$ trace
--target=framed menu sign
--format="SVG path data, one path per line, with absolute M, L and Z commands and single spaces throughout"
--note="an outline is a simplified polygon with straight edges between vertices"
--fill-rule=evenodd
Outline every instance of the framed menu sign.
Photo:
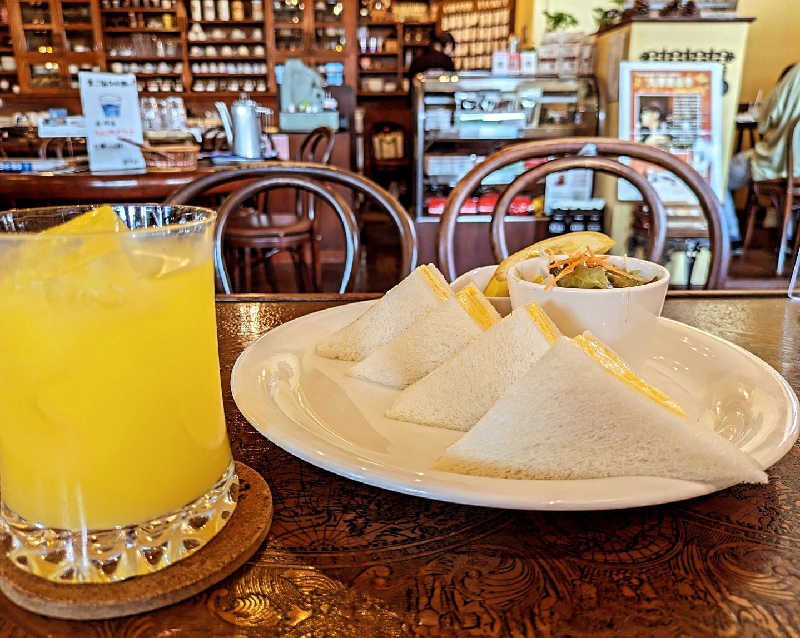
M 145 169 L 145 161 L 138 147 L 121 140 L 128 139 L 142 144 L 143 138 L 135 74 L 122 74 L 95 72 L 79 72 L 79 79 L 81 100 L 87 134 L 87 149 L 91 171 L 102 171 Z
M 708 181 L 718 196 L 722 199 L 722 69 L 719 63 L 622 62 L 620 66 L 619 83 L 619 138 L 657 146 L 679 157 L 689 164 Z M 639 160 L 628 160 L 628 164 L 647 178 L 664 202 L 672 204 L 696 203 L 696 198 L 681 180 L 668 171 Z M 637 190 L 625 180 L 618 180 L 618 200 L 623 201 L 636 201 L 642 199 Z

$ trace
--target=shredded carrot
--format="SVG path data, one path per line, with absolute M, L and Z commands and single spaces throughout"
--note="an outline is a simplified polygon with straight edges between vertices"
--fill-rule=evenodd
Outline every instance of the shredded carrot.
M 642 283 L 647 283 L 648 280 L 606 263 L 607 255 L 596 256 L 588 246 L 586 249 L 578 252 L 566 258 L 553 261 L 548 268 L 552 269 L 557 268 L 562 268 L 560 272 L 545 285 L 545 289 L 550 289 L 562 278 L 574 271 L 577 266 L 582 265 L 588 268 L 601 267 L 608 271 L 631 278 Z M 554 256 L 550 252 L 551 258 Z

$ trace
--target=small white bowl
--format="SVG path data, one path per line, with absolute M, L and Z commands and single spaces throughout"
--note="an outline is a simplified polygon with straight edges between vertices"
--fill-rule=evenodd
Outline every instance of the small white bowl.
M 452 284 L 453 291 L 457 292 L 473 281 L 479 290 L 483 291 L 486 287 L 494 274 L 497 267 L 496 265 L 491 265 L 475 268 L 459 276 Z M 501 316 L 505 316 L 511 313 L 512 306 L 510 297 L 488 297 L 489 300 Z
M 636 287 L 607 289 L 581 289 L 554 287 L 545 290 L 545 285 L 527 281 L 543 273 L 546 266 L 546 258 L 535 258 L 521 262 L 509 270 L 508 279 L 512 309 L 535 301 L 543 308 L 566 336 L 573 337 L 587 330 L 612 346 L 619 343 L 626 335 L 641 328 L 661 313 L 669 282 L 669 271 L 657 263 L 631 258 L 608 256 L 608 264 L 632 271 L 637 270 L 641 277 L 648 279 L 657 278 L 651 283 Z

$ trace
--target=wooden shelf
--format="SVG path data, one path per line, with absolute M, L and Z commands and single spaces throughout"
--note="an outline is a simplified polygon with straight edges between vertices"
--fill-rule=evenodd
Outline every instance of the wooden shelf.
M 155 54 L 151 56 L 106 56 L 106 60 L 114 62 L 123 62 L 128 61 L 128 62 L 151 61 L 155 60 L 164 61 L 183 61 L 183 56 L 160 56 Z
M 198 73 L 192 72 L 192 77 L 197 78 L 210 78 L 229 77 L 244 78 L 263 79 L 266 74 L 261 72 L 257 73 L 241 73 L 219 72 L 200 72 Z
M 360 74 L 373 74 L 371 75 L 380 74 L 390 74 L 394 75 L 398 73 L 399 69 L 397 67 L 392 69 L 360 69 Z
M 188 56 L 188 60 L 190 63 L 196 61 L 217 61 L 221 60 L 234 61 L 253 61 L 251 60 L 263 61 L 266 59 L 266 55 L 254 56 L 224 55 L 220 55 L 213 56 Z
M 365 57 L 395 57 L 399 54 L 396 52 L 393 53 L 383 52 L 372 53 L 368 52 L 360 52 L 359 55 Z
M 100 8 L 101 13 L 106 13 L 111 14 L 120 13 L 125 14 L 133 12 L 134 13 L 161 13 L 170 12 L 174 13 L 177 12 L 177 7 L 168 9 L 147 7 L 147 8 L 142 7 L 108 8 L 104 8 Z
M 103 27 L 103 31 L 109 33 L 169 33 L 180 34 L 181 30 L 177 28 L 158 28 L 145 26 L 140 28 L 126 27 Z
M 332 62 L 344 64 L 344 84 L 352 86 L 357 80 L 359 55 L 356 34 L 358 22 L 358 3 L 344 2 L 342 14 L 334 21 L 318 20 L 312 6 L 308 4 L 299 22 L 294 22 L 294 15 L 275 10 L 272 3 L 264 2 L 264 17 L 257 19 L 248 16 L 240 20 L 193 20 L 187 13 L 189 3 L 185 0 L 177 1 L 169 8 L 157 6 L 99 6 L 102 0 L 46 0 L 45 13 L 29 15 L 29 19 L 46 20 L 45 24 L 24 23 L 19 2 L 9 2 L 8 28 L 0 32 L 14 37 L 14 46 L 0 47 L 0 54 L 9 55 L 20 52 L 18 73 L 21 99 L 57 95 L 74 96 L 78 93 L 70 87 L 68 65 L 88 62 L 105 69 L 112 63 L 132 64 L 157 63 L 161 61 L 183 62 L 183 72 L 158 73 L 132 72 L 143 80 L 161 77 L 179 82 L 181 78 L 188 82 L 191 77 L 217 79 L 229 76 L 241 82 L 248 78 L 261 82 L 266 79 L 268 88 L 274 88 L 273 67 L 289 58 L 297 57 L 314 66 Z M 107 55 L 110 49 L 121 50 L 114 42 L 133 36 L 179 42 L 181 55 Z M 188 66 L 197 62 L 239 62 L 266 63 L 268 71 L 255 73 L 192 73 Z M 27 64 L 54 62 L 60 66 L 52 76 L 58 86 L 47 88 L 33 86 Z M 23 43 L 35 32 L 40 32 L 40 39 L 52 40 L 54 52 L 44 54 L 20 51 L 19 43 Z M 282 29 L 292 29 L 299 47 L 295 50 L 278 50 L 275 45 L 276 33 Z M 340 42 L 323 38 L 317 40 L 316 35 L 331 27 L 341 30 L 347 44 L 339 50 L 324 48 Z M 91 51 L 76 53 L 64 52 L 63 42 L 90 35 L 87 44 Z M 365 57 L 375 56 L 374 62 L 386 61 L 389 65 L 402 61 L 402 49 L 399 45 L 397 54 L 364 52 Z M 226 92 L 142 92 L 148 94 L 196 96 L 224 96 Z M 206 34 L 207 40 L 191 40 L 190 26 L 200 24 Z M 403 38 L 399 25 L 393 22 L 375 25 L 391 31 L 401 42 Z M 251 54 L 238 56 L 235 51 L 242 45 L 247 46 Z M 174 22 L 162 23 L 158 14 L 167 14 Z M 220 29 L 224 38 L 210 38 L 211 32 Z M 148 21 L 155 26 L 128 26 L 140 21 Z M 371 71 L 380 78 L 394 71 Z M 204 55 L 207 46 L 215 47 L 216 54 Z M 232 47 L 233 54 L 220 53 L 221 47 Z M 230 37 L 232 30 L 247 37 L 240 39 Z M 264 37 L 252 37 L 252 29 L 259 30 Z M 201 56 L 188 55 L 194 46 Z M 80 12 L 85 7 L 90 8 L 90 16 Z M 64 20 L 64 10 L 74 21 Z M 126 14 L 137 19 L 132 22 L 127 20 Z M 255 47 L 259 54 L 252 54 Z
M 198 23 L 202 25 L 216 25 L 220 26 L 233 25 L 257 25 L 264 26 L 264 20 L 244 19 L 246 20 L 215 20 L 211 21 L 207 20 L 203 20 L 197 21 L 189 20 L 189 22 Z
M 264 46 L 264 39 L 211 39 L 200 41 L 202 40 L 187 40 L 190 46 L 200 46 L 233 45 L 260 45 Z

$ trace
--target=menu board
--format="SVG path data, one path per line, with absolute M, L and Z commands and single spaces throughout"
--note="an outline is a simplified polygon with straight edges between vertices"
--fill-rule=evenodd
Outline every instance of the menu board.
M 145 168 L 145 162 L 139 148 L 121 140 L 128 139 L 141 144 L 143 139 L 136 81 L 135 75 L 97 72 L 79 72 L 79 79 L 81 100 L 87 134 L 87 149 L 91 171 L 135 170 Z
M 620 66 L 619 107 L 619 138 L 654 145 L 675 155 L 690 165 L 707 180 L 720 198 L 722 198 L 722 69 L 720 63 L 699 63 L 623 62 Z M 696 203 L 696 198 L 684 183 L 670 172 L 639 160 L 631 160 L 626 162 L 641 174 L 645 175 L 663 201 L 669 203 Z M 638 201 L 642 197 L 628 181 L 618 180 L 618 199 L 622 201 Z
M 511 28 L 511 0 L 444 0 L 441 7 L 440 30 L 450 32 L 456 41 L 456 45 L 453 60 L 457 70 L 471 70 L 490 69 L 492 65 L 492 55 L 494 51 L 506 49 Z

